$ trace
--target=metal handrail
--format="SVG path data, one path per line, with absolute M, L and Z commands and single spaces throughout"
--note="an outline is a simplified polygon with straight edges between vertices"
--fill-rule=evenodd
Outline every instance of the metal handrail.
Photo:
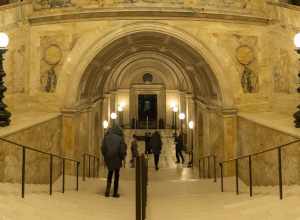
M 234 161 L 238 159 L 244 159 L 249 157 L 250 156 L 255 156 L 266 153 L 272 151 L 273 151 L 279 148 L 283 148 L 293 144 L 296 143 L 300 142 L 300 139 L 297 139 L 297 140 L 289 142 L 289 143 L 284 144 L 274 147 L 269 148 L 265 150 L 254 153 L 249 154 L 241 156 L 227 160 L 222 161 L 219 163 L 225 163 Z
M 219 162 L 220 169 L 221 175 L 221 192 L 224 192 L 223 170 L 223 165 L 230 162 L 235 162 L 235 167 L 236 187 L 236 193 L 238 196 L 239 192 L 239 160 L 245 159 L 248 158 L 249 166 L 248 164 L 249 170 L 249 189 L 250 197 L 254 196 L 253 195 L 253 178 L 252 161 L 252 157 L 264 154 L 273 151 L 277 150 L 278 152 L 278 172 L 279 190 L 279 194 L 281 201 L 283 198 L 283 185 L 282 164 L 282 149 L 287 147 L 293 144 L 298 143 L 300 142 L 300 138 L 295 140 L 288 143 L 284 144 L 274 147 L 268 148 L 268 149 L 253 153 L 226 160 Z
M 92 177 L 94 178 L 99 176 L 100 159 L 101 158 L 97 156 L 89 153 L 84 153 L 83 156 L 83 170 L 82 177 L 84 182 L 86 178 L 86 157 L 88 157 L 88 177 L 91 177 L 91 158 L 93 158 L 93 175 Z M 96 164 L 96 160 L 97 162 L 97 167 Z
M 69 158 L 58 155 L 53 153 L 49 153 L 41 150 L 39 150 L 33 147 L 28 146 L 14 142 L 3 138 L 0 138 L 1 141 L 9 143 L 14 145 L 20 148 L 24 148 L 28 150 L 34 151 L 42 154 L 49 155 L 49 156 L 51 155 L 57 158 L 62 159 L 63 159 L 75 162 L 79 162 L 79 161 Z
M 65 191 L 65 162 L 68 161 L 74 162 L 76 165 L 76 191 L 80 190 L 79 189 L 79 173 L 80 161 L 65 157 L 55 154 L 36 149 L 36 148 L 17 143 L 0 137 L 0 141 L 6 142 L 11 144 L 21 149 L 22 149 L 22 169 L 21 184 L 22 188 L 21 193 L 23 199 L 25 196 L 25 186 L 26 166 L 26 150 L 27 150 L 31 151 L 50 156 L 49 173 L 49 194 L 52 195 L 53 175 L 53 159 L 54 157 L 58 158 L 62 160 L 62 193 L 66 192 Z

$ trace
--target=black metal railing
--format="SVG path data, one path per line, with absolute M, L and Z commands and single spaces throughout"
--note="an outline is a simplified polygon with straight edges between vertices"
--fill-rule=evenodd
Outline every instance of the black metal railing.
M 235 164 L 235 186 L 236 194 L 238 195 L 240 191 L 239 188 L 239 161 L 244 159 L 248 159 L 249 187 L 249 193 L 251 198 L 253 195 L 253 170 L 252 161 L 253 157 L 264 154 L 268 152 L 275 151 L 277 151 L 278 163 L 278 176 L 279 194 L 281 201 L 283 198 L 283 183 L 282 162 L 282 149 L 293 144 L 298 143 L 300 142 L 300 140 L 298 139 L 288 143 L 274 147 L 261 151 L 255 153 L 249 154 L 231 159 L 223 161 L 219 163 L 221 176 L 221 191 L 224 192 L 224 164 L 232 162 L 236 163 Z
M 206 156 L 200 157 L 198 162 L 199 162 L 198 166 L 199 170 L 199 178 L 211 178 L 213 175 L 214 181 L 215 182 L 217 182 L 217 178 L 216 157 L 215 155 L 208 155 Z
M 142 155 L 137 157 L 136 160 L 136 220 L 145 220 L 146 218 L 147 197 L 148 175 L 148 162 L 144 155 L 145 154 Z
M 21 183 L 22 191 L 21 189 L 22 198 L 24 198 L 25 194 L 26 171 L 26 157 L 27 151 L 30 151 L 49 156 L 49 162 L 50 160 L 49 167 L 49 194 L 52 195 L 52 191 L 53 187 L 52 188 L 53 182 L 53 159 L 56 158 L 60 159 L 62 163 L 62 193 L 66 192 L 65 191 L 65 176 L 66 160 L 75 164 L 76 174 L 76 191 L 80 190 L 79 189 L 79 173 L 80 161 L 65 157 L 55 154 L 46 152 L 32 147 L 21 144 L 2 138 L 0 138 L 0 141 L 8 143 L 13 145 L 21 149 L 22 151 L 22 160 L 21 165 L 22 163 L 21 170 Z
M 94 155 L 88 153 L 84 153 L 83 156 L 83 170 L 82 177 L 84 182 L 86 178 L 86 167 L 87 169 L 88 167 L 87 171 L 88 169 L 87 177 L 92 177 L 94 178 L 99 177 L 100 159 L 101 158 Z M 86 166 L 87 164 L 87 167 Z

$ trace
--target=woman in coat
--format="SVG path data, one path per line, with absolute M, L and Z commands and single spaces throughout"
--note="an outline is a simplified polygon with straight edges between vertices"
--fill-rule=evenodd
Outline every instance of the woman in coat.
M 156 170 L 160 169 L 158 168 L 160 153 L 161 153 L 162 145 L 161 137 L 158 131 L 155 131 L 150 140 L 150 145 L 152 149 L 152 153 L 154 154 L 154 158 L 155 166 Z
M 107 198 L 110 194 L 110 190 L 112 181 L 113 173 L 114 175 L 114 190 L 113 197 L 119 197 L 118 191 L 119 181 L 119 175 L 120 169 L 122 166 L 122 162 L 125 158 L 126 154 L 126 145 L 122 136 L 122 131 L 119 127 L 115 127 L 110 129 L 109 130 L 103 140 L 102 146 L 101 150 L 104 157 L 105 162 L 108 169 L 107 185 L 105 195 Z

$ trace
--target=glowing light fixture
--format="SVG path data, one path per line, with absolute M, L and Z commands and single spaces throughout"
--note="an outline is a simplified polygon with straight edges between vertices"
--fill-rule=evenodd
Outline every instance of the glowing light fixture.
M 2 32 L 0 34 L 0 48 L 7 48 L 7 47 L 9 43 L 9 38 L 7 34 Z
M 178 107 L 177 106 L 173 106 L 172 111 L 176 113 L 177 111 L 178 113 Z
M 113 120 L 117 119 L 117 114 L 114 112 L 112 112 L 111 115 L 111 119 L 113 119 Z
M 107 120 L 104 120 L 103 123 L 103 128 L 106 129 L 108 128 L 109 124 Z
M 300 32 L 296 34 L 294 38 L 294 43 L 296 47 L 297 50 L 300 50 Z
M 180 113 L 179 115 L 179 119 L 182 120 L 184 120 L 186 116 L 185 115 L 184 113 Z
M 194 129 L 194 121 L 190 121 L 189 124 L 188 124 L 190 129 Z

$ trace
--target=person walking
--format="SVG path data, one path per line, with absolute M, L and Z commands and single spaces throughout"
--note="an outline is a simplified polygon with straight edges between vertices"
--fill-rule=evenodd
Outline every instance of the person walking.
M 123 135 L 122 129 L 118 127 L 114 127 L 110 129 L 109 129 L 103 140 L 101 150 L 104 157 L 104 160 L 106 165 L 108 169 L 107 184 L 105 194 L 106 198 L 110 196 L 110 191 L 112 180 L 113 174 L 114 176 L 114 188 L 113 197 L 117 198 L 120 197 L 119 192 L 118 194 L 119 180 L 120 169 L 122 166 L 122 161 L 125 159 L 126 155 L 126 145 L 123 138 L 122 133 Z
M 181 132 L 175 139 L 176 151 L 176 156 L 177 160 L 176 163 L 180 163 L 180 157 L 182 161 L 182 163 L 183 165 L 185 161 L 183 156 L 182 151 L 184 147 L 184 145 L 183 136 Z
M 134 133 L 133 137 L 133 141 L 131 143 L 131 149 L 132 159 L 130 160 L 131 166 L 131 168 L 134 168 L 135 166 L 135 160 L 138 155 L 138 148 L 137 137 Z
M 158 167 L 160 155 L 162 148 L 162 144 L 161 137 L 158 131 L 155 131 L 150 140 L 150 145 L 152 149 L 152 152 L 154 155 L 155 169 L 157 170 L 160 168 Z
M 145 154 L 151 154 L 151 148 L 150 143 L 151 137 L 151 133 L 146 132 L 145 135 Z

